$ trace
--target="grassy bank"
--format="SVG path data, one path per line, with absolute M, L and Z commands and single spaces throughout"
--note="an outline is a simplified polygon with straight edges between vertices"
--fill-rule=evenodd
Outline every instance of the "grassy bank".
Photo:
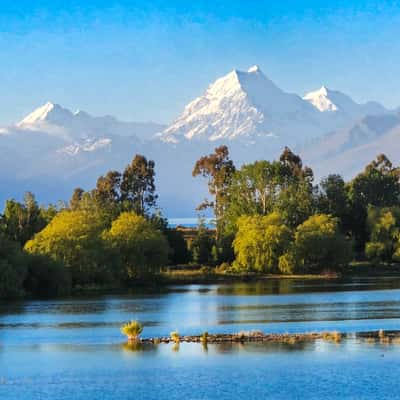
M 328 280 L 358 278 L 393 277 L 400 277 L 400 264 L 376 264 L 368 262 L 353 262 L 338 272 L 327 272 L 323 274 L 266 274 L 250 272 L 246 273 L 236 273 L 218 270 L 217 268 L 194 266 L 189 265 L 178 268 L 169 268 L 150 279 L 134 281 L 126 285 L 111 284 L 107 285 L 94 284 L 88 285 L 79 285 L 72 288 L 71 296 L 76 297 L 89 295 L 110 294 L 125 294 L 133 290 L 137 293 L 139 291 L 147 292 L 150 290 L 167 290 L 168 285 L 203 284 L 223 284 L 249 282 L 256 282 L 272 280 L 291 280 L 295 279 L 308 280 Z
M 352 262 L 346 267 L 336 272 L 329 271 L 319 274 L 266 274 L 250 272 L 246 273 L 237 273 L 222 271 L 213 268 L 201 267 L 192 267 L 188 266 L 177 269 L 174 268 L 168 269 L 161 273 L 161 279 L 160 283 L 171 284 L 190 284 L 213 283 L 248 282 L 252 282 L 273 279 L 331 279 L 359 277 L 392 277 L 400 276 L 400 263 L 383 263 L 379 264 L 370 262 Z
M 234 273 L 222 272 L 202 268 L 198 269 L 181 269 L 177 270 L 173 269 L 162 272 L 161 276 L 164 283 L 169 284 L 190 284 L 213 283 L 249 282 L 272 279 L 333 279 L 339 276 L 335 274 L 297 274 L 290 275 L 278 274 L 271 274 L 243 273 Z
M 400 276 L 400 263 L 376 263 L 365 261 L 362 262 L 352 262 L 345 268 L 341 271 L 341 275 L 347 277 L 381 277 L 388 276 L 386 277 L 395 276 Z

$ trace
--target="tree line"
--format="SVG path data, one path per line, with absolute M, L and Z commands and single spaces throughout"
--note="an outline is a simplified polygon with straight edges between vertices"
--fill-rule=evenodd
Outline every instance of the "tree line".
M 351 181 L 347 182 L 339 174 L 331 174 L 316 185 L 312 169 L 304 165 L 300 157 L 288 148 L 284 149 L 278 160 L 272 161 L 262 160 L 236 167 L 230 158 L 227 146 L 220 146 L 211 154 L 200 158 L 195 165 L 192 175 L 206 178 L 211 199 L 199 204 L 199 209 L 212 208 L 215 217 L 217 233 L 215 238 L 214 249 L 218 263 L 228 263 L 232 271 L 252 271 L 274 273 L 312 273 L 343 268 L 352 260 L 370 260 L 375 263 L 400 261 L 400 169 L 394 166 L 386 156 L 381 154 Z
M 136 155 L 132 161 L 122 172 L 112 171 L 98 178 L 95 189 L 87 191 L 77 187 L 73 192 L 69 202 L 45 207 L 39 206 L 33 194 L 27 192 L 23 202 L 8 200 L 0 220 L 0 298 L 15 297 L 24 294 L 54 296 L 68 294 L 72 288 L 91 286 L 108 287 L 130 286 L 137 281 L 149 280 L 158 274 L 160 268 L 169 264 L 188 263 L 190 254 L 182 234 L 168 227 L 168 223 L 157 208 L 157 200 L 154 162 L 141 155 Z
M 69 202 L 40 207 L 33 194 L 27 193 L 22 202 L 8 199 L 0 219 L 0 298 L 16 297 L 25 294 L 47 296 L 68 294 L 72 288 L 91 286 L 108 287 L 132 286 L 139 281 L 154 281 L 164 266 L 192 263 L 211 266 L 220 266 L 220 271 L 275 273 L 314 273 L 345 268 L 351 260 L 370 260 L 375 263 L 400 261 L 400 170 L 381 154 L 352 180 L 346 183 L 340 175 L 332 174 L 316 184 L 313 171 L 302 163 L 301 158 L 286 147 L 277 161 L 262 160 L 236 167 L 226 146 L 220 146 L 211 154 L 202 157 L 194 164 L 193 177 L 201 176 L 207 181 L 210 199 L 200 204 L 197 210 L 211 209 L 214 214 L 216 230 L 210 230 L 200 222 L 194 240 L 187 244 L 181 231 L 169 227 L 157 206 L 158 197 L 155 185 L 155 162 L 137 154 L 123 171 L 110 171 L 98 178 L 94 189 L 86 191 L 80 188 L 74 189 Z

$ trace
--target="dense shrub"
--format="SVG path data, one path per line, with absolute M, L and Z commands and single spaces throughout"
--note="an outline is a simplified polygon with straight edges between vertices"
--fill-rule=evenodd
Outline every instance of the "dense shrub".
M 27 266 L 26 259 L 18 244 L 7 239 L 4 235 L 0 235 L 0 299 L 13 298 L 23 295 L 23 283 L 27 274 Z
M 352 258 L 351 243 L 340 233 L 337 219 L 329 215 L 323 214 L 314 215 L 309 218 L 302 224 L 297 227 L 295 234 L 295 238 L 294 249 L 297 267 L 306 272 L 318 272 L 323 270 L 342 266 L 350 262 Z
M 400 210 L 396 207 L 388 208 L 379 208 L 370 206 L 368 209 L 368 229 L 370 233 L 369 241 L 366 243 L 365 252 L 367 258 L 376 261 L 391 261 L 397 258 L 400 250 L 399 241 Z
M 166 265 L 168 260 L 169 246 L 166 238 L 160 231 L 154 228 L 153 224 L 144 217 L 131 212 L 124 212 L 113 222 L 111 228 L 103 234 L 103 239 L 114 256 L 114 259 L 120 263 L 125 277 L 130 278 L 144 278 L 160 270 L 160 268 Z
M 54 297 L 68 295 L 71 289 L 71 280 L 69 272 L 62 264 L 54 261 L 47 256 L 35 255 L 31 255 L 28 257 L 28 268 L 27 277 L 24 283 L 24 287 L 27 293 L 35 296 L 46 297 Z
M 288 251 L 292 236 L 291 231 L 283 222 L 282 216 L 278 212 L 274 212 L 266 216 L 251 216 L 238 218 L 238 231 L 235 239 L 233 243 L 236 259 L 234 265 L 235 268 L 242 271 L 249 270 L 254 270 L 260 272 L 278 272 L 279 258 Z
M 184 237 L 183 233 L 175 229 L 166 229 L 165 234 L 167 238 L 170 249 L 169 257 L 168 258 L 168 262 L 173 265 L 186 264 L 191 260 L 191 255 Z
M 193 261 L 198 264 L 202 265 L 204 264 L 211 265 L 217 263 L 217 252 L 215 240 L 215 236 L 214 232 L 210 231 L 203 223 L 200 223 L 196 235 L 191 244 L 190 249 L 192 253 Z
M 55 261 L 61 263 L 70 270 L 72 278 L 74 284 L 82 284 L 107 282 L 111 280 L 110 272 L 107 268 L 103 242 L 101 238 L 101 233 L 104 228 L 105 223 L 101 216 L 91 212 L 82 210 L 76 211 L 61 211 L 47 226 L 25 245 L 25 250 L 32 254 L 46 255 Z

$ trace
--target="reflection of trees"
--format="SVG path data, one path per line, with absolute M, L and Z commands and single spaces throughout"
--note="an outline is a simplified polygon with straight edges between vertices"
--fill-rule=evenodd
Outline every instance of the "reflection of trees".
M 29 303 L 22 301 L 14 301 L 12 302 L 1 302 L 0 307 L 0 315 L 16 315 L 23 314 L 27 311 L 25 306 Z
M 231 295 L 246 296 L 257 295 L 280 294 L 298 294 L 318 292 L 329 292 L 342 291 L 365 290 L 399 288 L 400 277 L 392 280 L 377 279 L 373 281 L 363 278 L 349 278 L 327 279 L 317 277 L 312 279 L 308 278 L 304 279 L 300 278 L 270 278 L 253 282 L 238 282 L 230 284 L 222 285 L 217 288 L 217 294 L 222 295 Z M 247 279 L 243 276 L 243 280 Z
M 255 295 L 278 294 L 287 294 L 294 293 L 298 292 L 295 280 L 291 279 L 274 279 L 273 278 L 266 280 L 262 280 L 255 282 L 239 283 L 235 283 L 228 285 L 223 285 L 218 287 L 217 290 L 218 295 L 231 295 L 246 296 Z

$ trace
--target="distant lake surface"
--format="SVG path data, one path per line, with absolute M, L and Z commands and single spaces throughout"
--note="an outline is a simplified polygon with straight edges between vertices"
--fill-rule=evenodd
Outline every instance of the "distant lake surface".
M 400 365 L 400 345 L 367 344 L 352 338 L 337 344 L 320 341 L 300 345 L 256 344 L 209 345 L 207 349 L 198 344 L 181 344 L 178 349 L 170 345 L 146 346 L 136 351 L 126 347 L 119 328 L 122 323 L 136 318 L 145 324 L 144 337 L 168 336 L 171 331 L 177 330 L 182 334 L 198 334 L 204 331 L 222 333 L 256 329 L 266 332 L 303 332 L 333 330 L 351 332 L 384 329 L 400 329 L 400 278 L 374 278 L 343 281 L 329 280 L 273 280 L 246 284 L 173 286 L 159 292 L 96 296 L 74 299 L 0 303 L 0 399 L 220 399 L 291 399 L 396 398 Z
M 179 226 L 181 226 L 189 228 L 193 228 L 198 226 L 199 224 L 199 219 L 197 218 L 171 218 L 167 220 L 169 225 L 172 228 Z M 205 218 L 204 221 L 203 221 L 208 228 L 212 228 L 215 227 L 214 219 L 210 218 Z

